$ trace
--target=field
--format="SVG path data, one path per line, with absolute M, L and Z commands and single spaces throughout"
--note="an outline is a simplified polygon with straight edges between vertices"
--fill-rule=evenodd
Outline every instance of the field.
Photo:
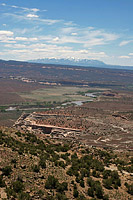
M 1 79 L 0 80 L 0 125 L 3 125 L 12 126 L 17 119 L 21 114 L 23 111 L 26 112 L 31 112 L 39 110 L 43 110 L 48 107 L 48 108 L 60 106 L 63 102 L 80 101 L 88 101 L 92 98 L 82 95 L 89 90 L 90 90 L 91 93 L 91 89 L 90 87 L 82 87 L 76 86 L 78 87 L 68 86 L 47 86 L 41 85 L 37 83 L 26 83 L 19 80 Z M 16 108 L 15 109 L 14 111 L 7 111 L 5 110 L 10 107 Z M 92 88 L 94 91 L 98 91 L 100 89 L 95 88 L 95 89 Z
M 60 102 L 69 101 L 87 101 L 91 99 L 90 97 L 80 95 L 79 93 L 86 92 L 90 89 L 91 91 L 92 89 L 93 88 L 83 87 L 67 87 L 57 86 L 59 87 L 54 86 L 56 87 L 45 88 L 37 90 L 32 91 L 29 93 L 18 93 L 20 97 L 26 100 L 26 101 L 30 100 L 42 102 L 45 101 L 56 101 Z M 97 89 L 94 90 L 97 91 Z

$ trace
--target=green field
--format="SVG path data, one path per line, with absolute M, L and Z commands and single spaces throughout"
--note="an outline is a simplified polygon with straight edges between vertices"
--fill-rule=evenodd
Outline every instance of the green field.
M 21 97 L 24 101 L 17 104 L 9 104 L 5 106 L 1 106 L 0 111 L 0 125 L 3 125 L 12 126 L 14 123 L 22 113 L 23 112 L 43 111 L 46 109 L 49 109 L 63 105 L 61 104 L 66 102 L 81 101 L 88 101 L 93 98 L 85 96 L 84 94 L 90 92 L 90 93 L 94 92 L 94 90 L 92 92 L 92 88 L 84 87 L 65 87 L 59 86 L 57 87 L 52 87 L 34 90 L 33 90 L 30 92 L 20 92 L 16 94 Z M 9 108 L 10 106 L 18 108 L 16 110 L 12 111 L 6 111 L 6 108 Z M 99 90 L 97 89 L 95 89 L 95 91 L 97 91 Z
M 44 88 L 44 89 L 35 90 L 29 93 L 19 93 L 20 96 L 27 101 L 42 102 L 46 101 L 50 101 L 52 102 L 54 101 L 59 102 L 63 102 L 67 100 L 68 101 L 86 101 L 90 99 L 90 97 L 87 97 L 80 94 L 79 92 L 86 92 L 90 89 L 89 88 L 77 87 L 61 87 L 57 86 L 59 87 Z

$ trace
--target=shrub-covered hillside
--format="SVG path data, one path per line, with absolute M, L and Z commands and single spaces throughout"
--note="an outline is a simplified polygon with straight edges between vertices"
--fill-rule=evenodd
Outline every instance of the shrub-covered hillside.
M 32 199 L 57 200 L 70 200 L 78 199 L 76 200 L 96 199 L 111 200 L 116 199 L 123 200 L 132 199 L 133 191 L 133 185 L 131 181 L 133 170 L 133 160 L 131 157 L 131 152 L 114 152 L 110 150 L 106 150 L 94 148 L 89 148 L 88 146 L 70 141 L 52 139 L 48 139 L 45 135 L 36 135 L 26 132 L 19 132 L 14 129 L 1 128 L 0 133 L 0 199 L 4 200 L 9 199 L 28 200 Z

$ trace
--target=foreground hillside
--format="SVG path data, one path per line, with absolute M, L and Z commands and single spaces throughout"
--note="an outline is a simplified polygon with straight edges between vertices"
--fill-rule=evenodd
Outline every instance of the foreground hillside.
M 123 200 L 132 199 L 133 191 L 133 186 L 131 181 L 133 170 L 133 159 L 130 151 L 124 152 L 114 152 L 110 150 L 105 150 L 98 148 L 90 148 L 79 143 L 67 141 L 63 141 L 60 139 L 47 138 L 45 134 L 39 134 L 35 135 L 26 131 L 19 132 L 15 129 L 1 127 L 0 134 L 0 195 L 1 195 L 0 199 L 15 199 L 24 200 L 35 199 L 58 200 L 77 199 L 81 200 L 90 199 L 101 199 L 108 200 L 119 199 Z

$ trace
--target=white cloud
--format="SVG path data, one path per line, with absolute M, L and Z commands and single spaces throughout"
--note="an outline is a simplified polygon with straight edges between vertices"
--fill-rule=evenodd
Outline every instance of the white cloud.
M 49 51 L 47 49 L 43 49 L 37 48 L 32 50 L 34 51 L 32 52 L 42 52 Z
M 0 30 L 0 37 L 1 35 L 4 36 L 12 36 L 14 33 L 12 31 Z
M 32 49 L 37 48 L 42 48 L 48 46 L 46 44 L 42 43 L 34 43 L 36 44 L 32 44 L 28 46 L 28 47 Z
M 133 56 L 133 53 L 130 53 L 127 55 L 132 56 Z
M 37 41 L 38 39 L 37 38 L 33 38 L 21 37 L 16 37 L 15 40 L 18 41 Z
M 13 5 L 10 7 L 15 8 L 20 8 L 17 6 Z
M 0 40 L 0 43 L 5 43 L 12 44 L 16 43 L 16 42 L 12 40 L 13 41 L 7 40 Z
M 4 55 L 4 52 L 0 52 L 0 55 Z
M 76 26 L 77 24 L 72 21 L 67 21 L 69 22 L 65 22 L 64 25 L 69 26 Z
M 58 41 L 55 41 L 60 44 L 64 42 L 65 43 L 74 43 L 81 44 L 85 47 L 90 47 L 98 45 L 102 45 L 110 43 L 110 42 L 118 39 L 119 37 L 119 35 L 114 33 L 109 33 L 105 31 L 100 29 L 96 30 L 95 31 L 94 27 L 87 27 L 83 28 L 75 27 L 69 26 L 71 27 L 66 27 L 61 29 L 61 34 Z M 74 37 L 71 37 L 72 36 Z
M 25 11 L 39 12 L 40 10 L 41 9 L 35 8 L 30 8 L 18 6 L 14 5 L 10 5 L 3 3 L 0 5 L 5 6 L 12 8 L 21 9 Z M 44 11 L 44 10 L 43 9 L 43 11 Z
M 94 34 L 92 33 L 89 35 L 85 35 L 81 33 L 79 33 L 80 35 L 75 34 L 71 34 L 71 36 L 67 35 L 63 35 L 58 37 L 52 38 L 52 37 L 47 40 L 48 43 L 50 43 L 63 44 L 68 43 L 81 44 L 85 47 L 90 47 L 98 45 L 102 45 L 106 44 L 111 41 L 116 40 L 116 37 L 111 35 L 111 37 L 107 36 L 109 37 L 104 36 L 104 34 L 102 35 L 103 34 L 95 36 L 95 32 Z
M 71 36 L 63 36 L 61 37 L 57 37 L 59 38 L 55 40 L 55 39 L 50 40 L 47 42 L 51 43 L 60 44 L 71 43 L 75 43 L 80 44 L 78 43 L 82 44 L 84 42 L 79 39 L 75 37 Z
M 35 14 L 38 12 L 46 12 L 47 10 L 45 9 L 41 10 L 37 8 L 32 8 L 22 7 L 14 5 L 0 4 L 7 7 L 15 8 L 16 9 L 20 9 L 15 13 L 16 12 L 9 13 L 5 13 L 2 15 L 9 17 L 7 16 L 15 18 L 15 20 L 19 21 L 22 20 L 37 20 L 35 21 L 39 23 L 40 22 L 41 22 L 48 25 L 52 25 L 61 21 L 61 20 L 52 19 L 48 19 L 40 18 L 39 15 Z M 25 12 L 26 14 L 23 13 Z
M 55 37 L 54 39 L 53 37 L 53 41 L 56 41 L 54 42 L 59 41 L 59 37 Z
M 129 59 L 131 57 L 127 56 L 119 56 L 119 58 L 124 59 Z
M 21 7 L 17 7 L 25 11 L 27 11 L 32 12 L 30 11 L 35 12 L 39 12 L 40 10 L 36 8 L 31 8 Z
M 128 44 L 132 42 L 133 42 L 133 40 L 126 40 L 122 41 L 119 45 L 119 46 L 123 46 Z
M 31 24 L 31 18 L 34 23 L 35 20 L 37 24 L 38 21 L 38 25 L 42 24 L 51 25 L 61 22 L 62 20 L 51 19 L 47 19 L 41 18 L 37 15 L 31 14 L 27 14 L 27 16 L 25 16 L 21 14 L 8 13 L 4 13 L 4 16 L 9 17 L 11 17 L 18 22 L 23 21 L 27 21 L 27 23 L 29 19 Z
M 29 53 L 29 50 L 23 49 L 19 50 L 12 50 L 11 54 L 12 53 Z
M 34 42 L 38 41 L 38 38 L 34 37 L 33 38 L 31 37 L 32 38 L 22 37 L 13 37 L 14 33 L 11 31 L 0 30 L 0 42 L 3 43 L 15 43 L 21 41 L 22 42 L 26 42 L 24 41 L 29 42 Z
M 84 49 L 83 49 L 79 51 L 80 53 L 87 54 L 89 53 L 88 50 Z
M 0 38 L 0 43 L 16 43 L 16 41 L 7 39 L 3 39 L 1 40 Z
M 27 41 L 29 39 L 26 37 L 16 37 L 15 40 L 20 41 Z
M 70 34 L 74 36 L 78 35 L 78 33 L 74 32 Z
M 57 20 L 49 19 L 40 19 L 39 17 L 38 21 L 48 25 L 51 25 L 61 22 L 61 20 Z
M 104 37 L 106 41 L 113 41 L 119 38 L 119 35 L 115 34 L 116 33 L 111 33 L 101 32 L 101 36 L 103 36 Z
M 114 33 L 108 33 L 103 30 L 99 30 L 101 29 L 97 30 L 93 30 L 89 31 L 87 30 L 83 30 L 84 36 L 85 39 L 88 40 L 92 41 L 91 43 L 93 44 L 94 41 L 94 45 L 105 44 L 111 41 L 113 41 L 119 38 L 119 35 L 118 35 Z M 88 43 L 90 43 L 89 41 Z
M 96 29 L 95 28 L 91 26 L 87 28 L 89 29 L 90 30 Z
M 40 16 L 33 14 L 27 14 L 27 17 L 30 18 L 38 18 Z
M 22 44 L 6 44 L 3 46 L 10 48 L 26 48 L 26 45 Z
M 84 47 L 94 46 L 99 45 L 101 45 L 105 43 L 104 39 L 102 38 L 94 38 L 93 40 L 93 38 L 89 40 L 84 43 Z
M 3 43 L 15 43 L 14 38 L 12 36 L 15 34 L 11 31 L 0 30 L 0 42 Z
M 34 37 L 36 38 L 28 38 L 28 40 L 32 42 L 37 41 L 38 41 L 38 38 Z
M 68 34 L 76 31 L 78 29 L 74 27 L 64 27 L 66 28 L 62 28 L 61 31 L 63 34 Z
M 32 8 L 31 11 L 36 12 L 40 11 L 40 10 L 36 8 Z

